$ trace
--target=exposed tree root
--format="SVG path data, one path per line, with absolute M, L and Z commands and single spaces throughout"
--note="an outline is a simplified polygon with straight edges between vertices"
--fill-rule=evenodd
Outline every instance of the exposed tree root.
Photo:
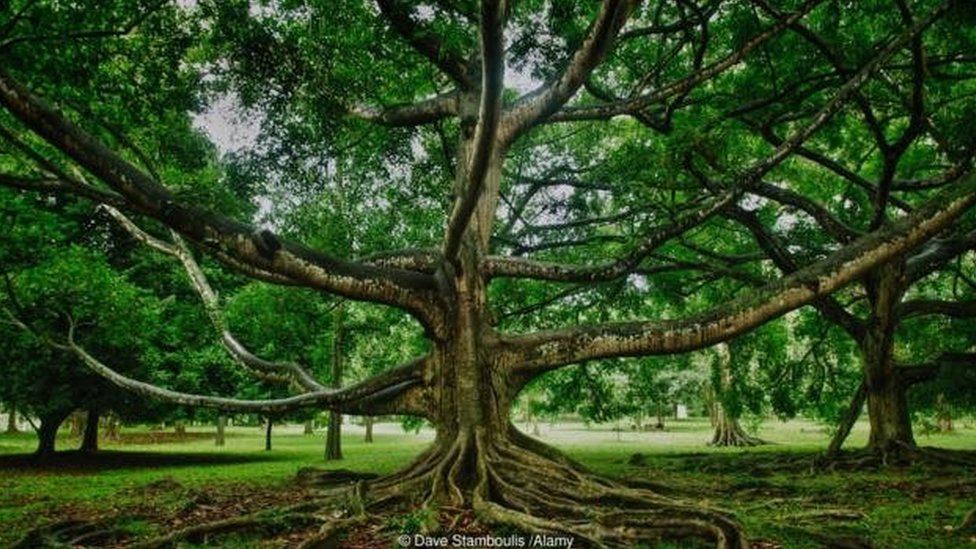
M 723 513 L 663 496 L 645 486 L 632 486 L 592 474 L 562 454 L 514 431 L 493 441 L 482 431 L 463 433 L 449 441 L 440 440 L 404 470 L 383 478 L 369 478 L 347 471 L 301 471 L 299 481 L 316 487 L 313 497 L 301 504 L 195 525 L 131 545 L 140 549 L 173 547 L 187 541 L 219 545 L 221 536 L 245 532 L 265 537 L 288 535 L 291 542 L 299 538 L 302 548 L 340 547 L 349 532 L 372 532 L 381 545 L 401 533 L 390 526 L 397 514 L 420 512 L 439 520 L 427 521 L 424 532 L 433 535 L 500 533 L 525 536 L 544 535 L 572 538 L 573 547 L 621 548 L 664 540 L 698 539 L 711 541 L 719 549 L 747 547 L 740 526 Z M 58 547 L 53 544 L 20 545 L 24 547 Z M 58 541 L 64 543 L 69 537 L 57 534 Z M 90 528 L 71 538 L 90 533 Z
M 976 471 L 976 453 L 927 447 L 921 447 L 903 443 L 893 443 L 884 447 L 872 447 L 851 452 L 842 452 L 817 457 L 811 467 L 812 471 L 823 470 L 831 471 L 840 470 L 852 470 L 875 469 L 887 467 L 901 467 L 922 464 L 934 467 L 960 467 Z
M 132 549 L 157 549 L 171 546 L 177 542 L 186 540 L 207 542 L 209 537 L 236 532 L 257 531 L 275 533 L 320 522 L 322 518 L 314 514 L 293 512 L 283 514 L 277 510 L 273 510 L 246 516 L 235 517 L 184 528 L 150 540 L 132 545 Z
M 14 546 L 15 549 L 62 548 L 62 547 L 97 546 L 115 542 L 130 535 L 125 529 L 114 526 L 108 521 L 94 521 L 70 520 L 56 523 L 37 528 L 28 533 L 25 537 Z
M 718 548 L 745 547 L 745 542 L 740 527 L 724 514 L 664 497 L 645 488 L 632 487 L 593 475 L 558 452 L 516 432 L 509 435 L 516 440 L 490 441 L 483 432 L 458 436 L 451 444 L 436 446 L 403 472 L 367 485 L 366 502 L 368 508 L 397 501 L 473 509 L 480 524 L 490 529 L 502 528 L 525 535 L 540 534 L 573 537 L 575 546 L 612 547 L 632 547 L 635 543 L 668 539 L 699 538 L 713 541 Z
M 749 447 L 767 444 L 767 442 L 757 437 L 749 435 L 741 426 L 737 420 L 726 417 L 721 417 L 712 439 L 709 445 L 719 447 Z

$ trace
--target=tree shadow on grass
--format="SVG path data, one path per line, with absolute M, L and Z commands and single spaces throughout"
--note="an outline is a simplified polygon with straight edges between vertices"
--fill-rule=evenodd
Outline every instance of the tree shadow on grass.
M 41 457 L 31 454 L 0 455 L 0 470 L 7 472 L 38 473 L 79 474 L 120 469 L 152 469 L 166 467 L 189 467 L 210 465 L 214 466 L 279 461 L 289 458 L 283 454 L 227 454 L 221 453 L 141 452 L 106 450 L 93 453 L 74 451 L 58 452 L 52 455 Z

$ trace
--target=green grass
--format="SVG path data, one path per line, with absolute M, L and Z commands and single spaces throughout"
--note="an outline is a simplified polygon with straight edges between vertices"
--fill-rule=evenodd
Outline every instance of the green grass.
M 666 432 L 645 432 L 577 424 L 541 425 L 541 439 L 559 447 L 596 472 L 620 478 L 641 478 L 670 487 L 676 497 L 731 511 L 752 537 L 792 548 L 818 547 L 845 537 L 871 541 L 876 547 L 923 547 L 927 549 L 976 546 L 976 532 L 965 533 L 956 530 L 966 512 L 976 507 L 976 486 L 971 480 L 975 471 L 954 467 L 919 466 L 850 472 L 811 472 L 809 464 L 827 443 L 828 434 L 810 422 L 767 422 L 757 434 L 773 444 L 749 449 L 718 449 L 706 447 L 710 428 L 705 420 L 672 421 Z M 32 528 L 69 517 L 126 517 L 128 531 L 152 533 L 158 528 L 146 514 L 179 514 L 233 501 L 236 493 L 260 508 L 267 491 L 286 488 L 303 466 L 334 467 L 389 474 L 405 465 L 431 442 L 431 434 L 404 434 L 395 425 L 382 425 L 373 444 L 363 444 L 360 427 L 348 426 L 343 442 L 346 459 L 340 462 L 324 462 L 322 436 L 302 436 L 299 427 L 276 428 L 272 452 L 263 451 L 263 434 L 259 428 L 232 427 L 225 447 L 215 448 L 211 438 L 161 444 L 105 445 L 95 461 L 64 454 L 47 463 L 34 464 L 18 456 L 34 449 L 33 435 L 0 435 L 0 525 L 0 547 L 10 545 Z M 917 437 L 920 445 L 976 450 L 976 430 L 960 422 L 955 433 Z M 859 447 L 866 440 L 866 426 L 858 425 L 848 446 Z M 630 457 L 639 452 L 644 458 L 641 466 L 629 465 Z M 58 447 L 75 446 L 78 441 L 62 438 Z

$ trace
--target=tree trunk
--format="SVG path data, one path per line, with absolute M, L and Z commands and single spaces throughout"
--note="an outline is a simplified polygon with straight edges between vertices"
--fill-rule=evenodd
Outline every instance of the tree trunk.
M 314 434 L 314 421 L 310 419 L 304 423 L 304 429 L 303 434 L 307 436 Z
M 177 420 L 175 423 L 174 430 L 175 434 L 181 437 L 186 434 L 186 424 L 184 420 Z
M 373 435 L 374 416 L 367 416 L 364 418 L 365 428 L 365 434 L 364 443 L 370 443 L 374 442 Z
M 272 432 L 273 422 L 272 418 L 268 417 L 266 421 L 265 430 L 265 451 L 272 451 Z
M 716 425 L 713 437 L 710 443 L 711 446 L 724 447 L 734 446 L 735 447 L 742 447 L 755 446 L 765 444 L 763 440 L 752 436 L 745 432 L 737 418 L 732 416 L 726 412 L 725 407 L 718 401 L 716 401 Z
M 221 414 L 217 418 L 215 445 L 219 447 L 225 446 L 226 440 L 226 421 L 227 419 L 225 415 Z
M 100 411 L 95 408 L 89 408 L 86 415 L 84 431 L 80 451 L 87 453 L 93 453 L 98 451 L 98 441 L 99 429 Z
M 344 304 L 340 302 L 334 313 L 334 325 L 331 365 L 332 388 L 340 388 L 342 384 L 343 367 L 342 352 L 342 320 Z M 341 441 L 341 413 L 334 411 L 330 411 L 325 446 L 325 460 L 342 460 Z
M 894 311 L 904 292 L 904 262 L 892 262 L 878 269 L 867 278 L 865 284 L 871 307 L 869 327 L 861 345 L 863 360 L 870 427 L 868 448 L 886 455 L 892 452 L 900 453 L 915 446 L 910 419 L 905 385 L 900 381 L 893 357 L 894 335 L 897 319 Z
M 70 410 L 65 410 L 46 413 L 40 416 L 40 424 L 37 431 L 38 437 L 38 446 L 35 455 L 39 457 L 46 457 L 54 454 L 58 431 L 61 425 L 70 414 Z
M 761 439 L 748 435 L 741 426 L 738 415 L 731 412 L 723 402 L 723 398 L 727 398 L 733 388 L 732 358 L 728 345 L 723 343 L 718 346 L 719 355 L 713 366 L 718 369 L 716 382 L 718 386 L 714 387 L 712 412 L 714 416 L 714 424 L 715 430 L 710 445 L 722 447 L 733 446 L 740 447 L 761 445 L 765 443 Z
M 75 410 L 69 415 L 71 428 L 70 435 L 73 438 L 81 438 L 84 432 L 86 423 L 86 412 L 82 410 Z
M 665 429 L 664 418 L 664 407 L 659 401 L 656 405 L 656 420 L 655 429 L 661 431 Z
M 8 417 L 7 424 L 5 432 L 8 434 L 20 433 L 17 425 L 17 408 L 15 404 L 11 403 L 8 407 Z
M 938 431 L 944 433 L 954 431 L 951 407 L 946 400 L 944 393 L 939 393 L 937 396 L 935 406 Z
M 109 440 L 114 441 L 120 441 L 121 418 L 115 413 L 110 413 L 106 416 L 105 425 L 105 430 L 104 437 Z
M 837 431 L 832 438 L 827 451 L 827 455 L 832 456 L 839 454 L 842 446 L 860 415 L 866 398 L 866 383 L 862 380 L 843 417 Z

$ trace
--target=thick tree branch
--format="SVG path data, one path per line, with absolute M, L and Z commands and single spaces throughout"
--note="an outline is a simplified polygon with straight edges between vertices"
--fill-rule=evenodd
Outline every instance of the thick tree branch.
M 765 227 L 754 213 L 737 208 L 731 208 L 726 211 L 727 217 L 741 224 L 750 231 L 760 247 L 773 262 L 781 272 L 788 275 L 797 271 L 800 267 L 797 263 L 785 244 Z M 865 333 L 865 326 L 855 316 L 851 314 L 832 296 L 823 296 L 812 303 L 827 320 L 840 327 L 856 341 L 860 342 L 863 338 Z
M 351 299 L 383 303 L 409 311 L 426 325 L 435 324 L 440 313 L 435 304 L 433 277 L 420 273 L 359 264 L 327 256 L 298 244 L 281 241 L 269 231 L 257 231 L 253 227 L 196 207 L 178 202 L 170 191 L 63 116 L 4 71 L 0 70 L 0 103 L 28 127 L 95 175 L 124 197 L 130 210 L 155 218 L 196 242 L 218 249 L 238 261 Z
M 959 255 L 970 250 L 976 249 L 976 228 L 960 235 L 951 236 L 932 240 L 909 258 L 906 263 L 906 280 L 909 285 L 934 272 Z
M 523 97 L 516 103 L 505 117 L 501 138 L 504 143 L 510 143 L 521 134 L 541 122 L 564 105 L 584 83 L 591 72 L 605 57 L 610 50 L 616 36 L 637 4 L 638 0 L 604 0 L 595 21 L 583 43 L 573 55 L 565 69 L 556 78 Z
M 131 235 L 140 242 L 156 250 L 176 258 L 183 266 L 194 288 L 200 297 L 207 315 L 213 326 L 220 336 L 223 347 L 240 365 L 262 379 L 277 382 L 292 382 L 306 391 L 320 391 L 326 388 L 305 367 L 293 362 L 273 362 L 265 360 L 251 353 L 230 331 L 219 304 L 219 300 L 202 270 L 184 241 L 174 231 L 171 235 L 173 242 L 166 242 L 151 235 L 143 230 L 118 210 L 108 206 L 102 207 Z
M 361 257 L 359 261 L 366 264 L 432 274 L 443 259 L 440 250 L 433 248 L 419 248 L 415 249 L 406 249 L 378 252 Z
M 425 359 L 418 359 L 383 373 L 363 382 L 338 390 L 322 390 L 280 399 L 258 400 L 247 400 L 201 395 L 174 391 L 127 377 L 110 368 L 89 353 L 74 341 L 74 325 L 70 330 L 66 347 L 93 371 L 118 387 L 146 397 L 158 399 L 181 405 L 212 408 L 228 412 L 275 414 L 311 407 L 315 407 L 349 413 L 360 413 L 373 414 L 412 389 L 416 390 L 422 382 L 420 377 Z
M 976 317 L 976 300 L 955 301 L 933 300 L 910 300 L 899 303 L 895 310 L 895 316 L 901 320 L 919 316 L 934 315 L 939 315 L 957 318 L 965 318 Z
M 458 114 L 458 92 L 450 92 L 412 104 L 379 107 L 360 105 L 355 106 L 350 109 L 350 115 L 381 125 L 394 127 L 415 126 L 429 124 Z
M 828 295 L 888 261 L 905 253 L 937 234 L 976 203 L 976 177 L 970 177 L 956 189 L 941 193 L 915 212 L 859 239 L 825 259 L 795 272 L 764 288 L 747 294 L 703 314 L 679 320 L 615 323 L 500 337 L 501 360 L 528 380 L 541 373 L 564 365 L 600 358 L 664 354 L 695 350 L 729 339 L 774 318 Z
M 490 166 L 499 153 L 498 128 L 501 117 L 501 98 L 504 87 L 504 38 L 503 33 L 506 16 L 506 0 L 483 0 L 481 4 L 481 48 L 482 68 L 480 106 L 467 171 L 467 177 L 449 218 L 443 248 L 443 256 L 449 261 L 455 260 L 460 249 L 462 238 L 469 225 L 482 194 Z

